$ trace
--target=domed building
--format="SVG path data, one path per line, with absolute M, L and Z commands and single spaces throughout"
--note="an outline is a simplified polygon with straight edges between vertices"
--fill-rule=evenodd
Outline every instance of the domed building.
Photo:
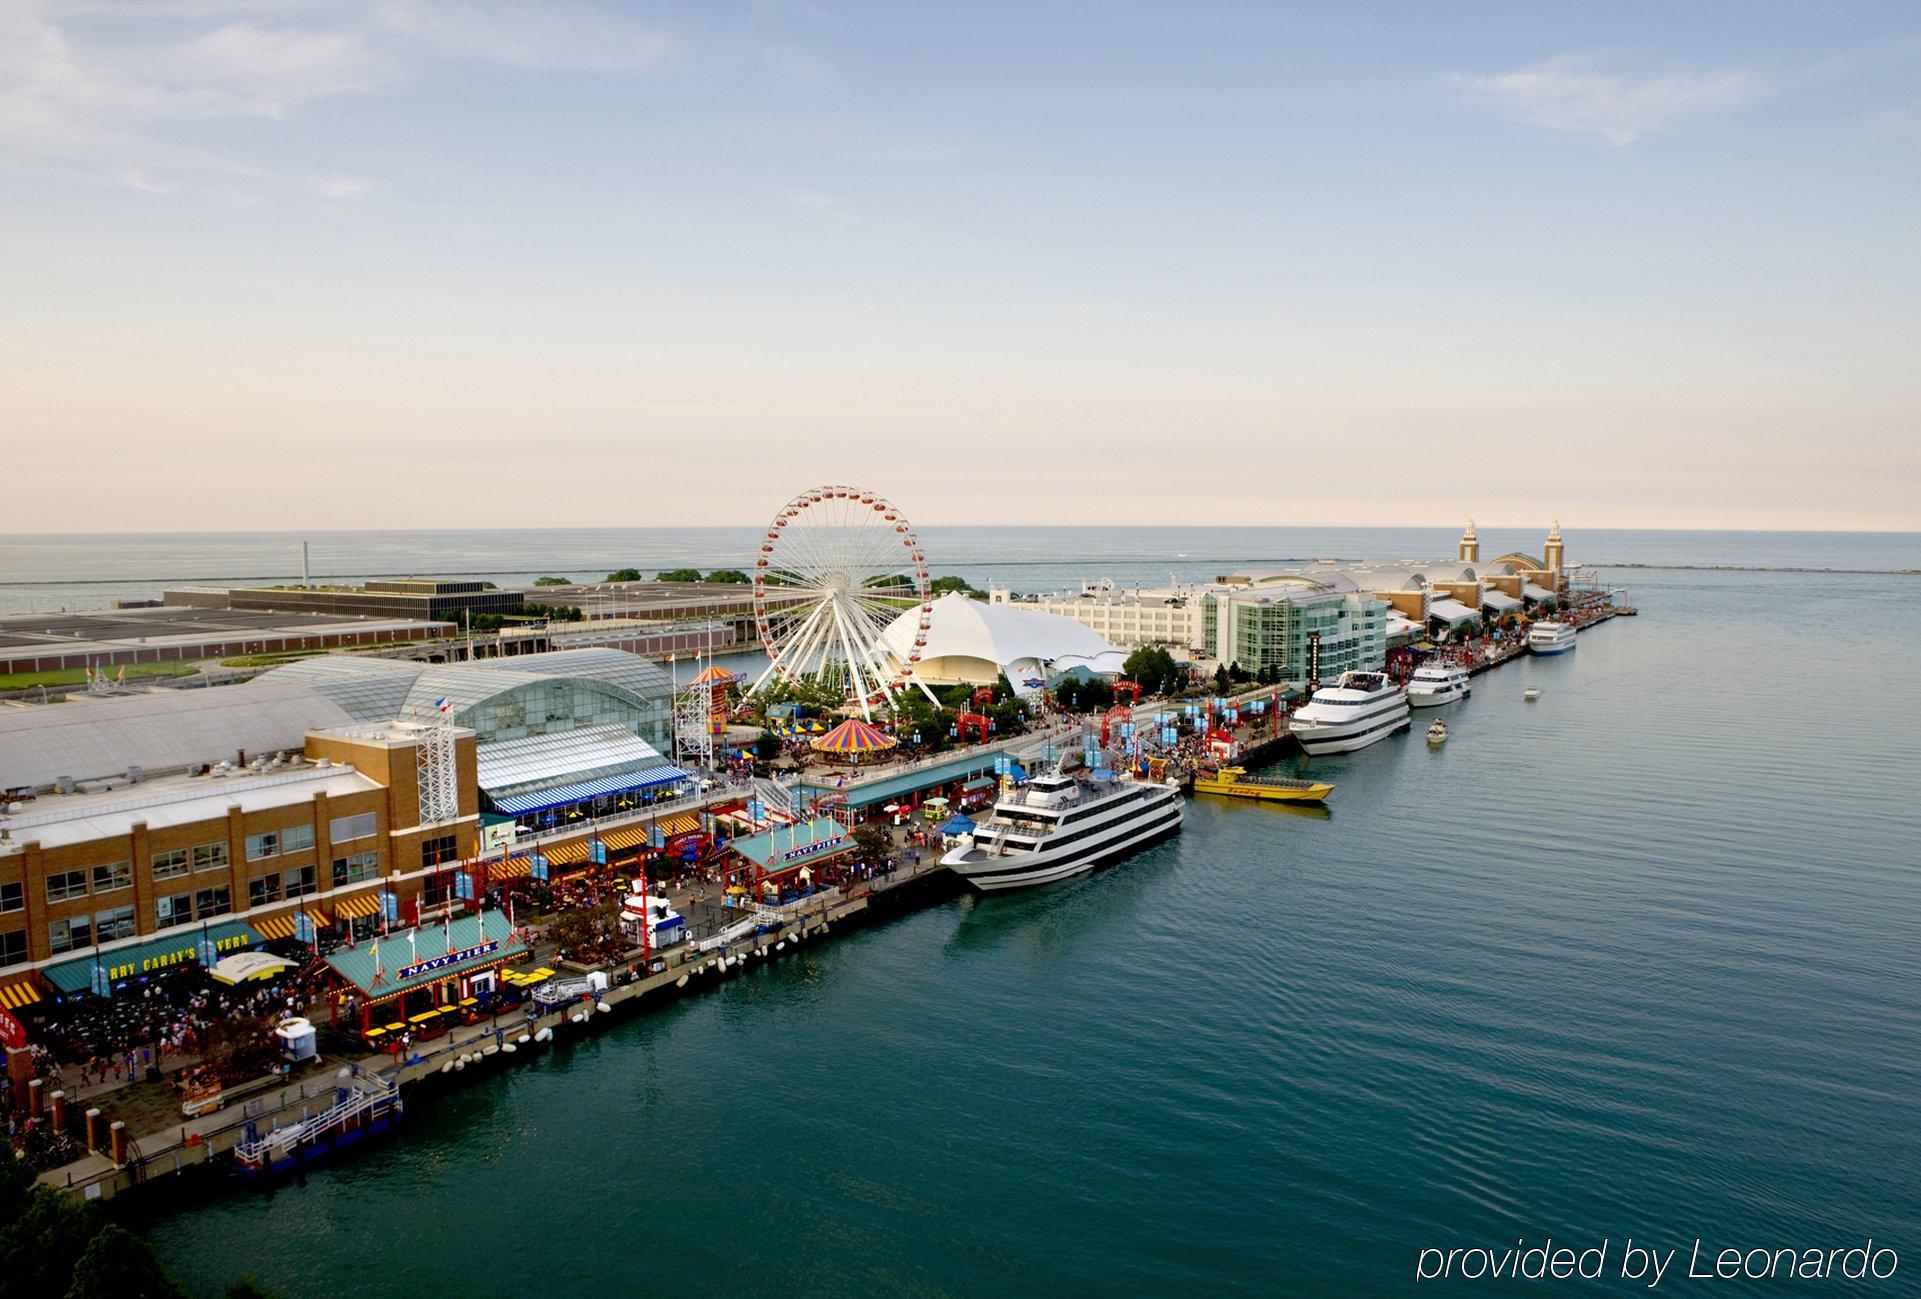
M 1049 679 L 1078 668 L 1103 676 L 1120 675 L 1126 654 L 1076 619 L 1002 603 L 989 604 L 952 592 L 934 602 L 927 639 L 915 672 L 927 685 L 992 684 L 1003 672 L 1018 694 L 1039 692 Z M 918 621 L 912 612 L 902 615 L 882 633 L 881 644 L 898 659 L 905 659 L 915 639 Z

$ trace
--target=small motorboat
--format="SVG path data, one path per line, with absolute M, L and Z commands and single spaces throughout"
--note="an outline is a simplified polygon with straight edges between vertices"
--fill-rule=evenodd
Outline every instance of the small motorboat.
M 1193 788 L 1196 793 L 1207 793 L 1266 801 L 1312 803 L 1322 802 L 1333 792 L 1334 786 L 1330 783 L 1273 776 L 1250 776 L 1242 766 L 1228 766 L 1215 770 L 1203 769 L 1195 773 Z
M 1524 690 L 1524 700 L 1530 702 L 1537 701 L 1541 694 L 1540 688 L 1528 688 Z
M 1437 746 L 1446 742 L 1448 738 L 1448 729 L 1444 722 L 1436 720 L 1427 730 L 1427 742 L 1431 745 Z

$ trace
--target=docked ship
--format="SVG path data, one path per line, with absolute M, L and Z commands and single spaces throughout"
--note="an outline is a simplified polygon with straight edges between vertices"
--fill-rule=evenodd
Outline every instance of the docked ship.
M 1527 642 L 1529 650 L 1535 655 L 1548 655 L 1564 653 L 1576 647 L 1576 629 L 1572 624 L 1550 621 L 1535 622 L 1529 630 Z
M 1413 707 L 1436 706 L 1468 697 L 1471 693 L 1470 677 L 1466 668 L 1454 663 L 1431 662 L 1416 669 L 1406 687 L 1407 702 Z
M 1194 774 L 1193 788 L 1196 793 L 1207 793 L 1266 801 L 1308 803 L 1320 803 L 1333 793 L 1334 786 L 1330 783 L 1284 777 L 1251 775 L 1241 766 L 1227 766 L 1216 769 L 1203 768 Z
M 1048 883 L 1078 875 L 1128 854 L 1154 840 L 1179 831 L 1185 811 L 1177 784 L 1133 777 L 1078 777 L 1057 771 L 1034 780 L 995 803 L 991 812 L 941 862 L 976 889 L 992 892 Z
M 1359 750 L 1411 725 L 1409 705 L 1405 694 L 1384 672 L 1345 672 L 1335 684 L 1315 691 L 1309 702 L 1290 719 L 1290 728 L 1305 752 L 1311 756 Z

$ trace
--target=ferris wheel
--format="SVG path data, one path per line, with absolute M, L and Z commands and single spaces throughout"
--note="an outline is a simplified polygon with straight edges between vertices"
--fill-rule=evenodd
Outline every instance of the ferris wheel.
M 823 486 L 797 495 L 776 514 L 765 534 L 753 573 L 754 606 L 758 635 L 770 661 L 748 693 L 776 679 L 794 683 L 812 681 L 837 689 L 868 718 L 907 686 L 927 644 L 932 608 L 930 578 L 918 538 L 904 515 L 882 496 L 852 486 Z

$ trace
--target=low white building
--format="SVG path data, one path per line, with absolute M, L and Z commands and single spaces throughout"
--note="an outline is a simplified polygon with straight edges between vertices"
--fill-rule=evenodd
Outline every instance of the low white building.
M 1126 653 L 1075 619 L 1003 603 L 986 603 L 953 592 L 934 601 L 926 644 L 915 672 L 927 685 L 992 684 L 1003 672 L 1018 693 L 1033 693 L 1062 672 L 1080 668 L 1111 677 L 1121 672 Z M 882 645 L 902 660 L 912 647 L 917 627 L 917 617 L 911 612 L 895 620 L 882 635 Z

